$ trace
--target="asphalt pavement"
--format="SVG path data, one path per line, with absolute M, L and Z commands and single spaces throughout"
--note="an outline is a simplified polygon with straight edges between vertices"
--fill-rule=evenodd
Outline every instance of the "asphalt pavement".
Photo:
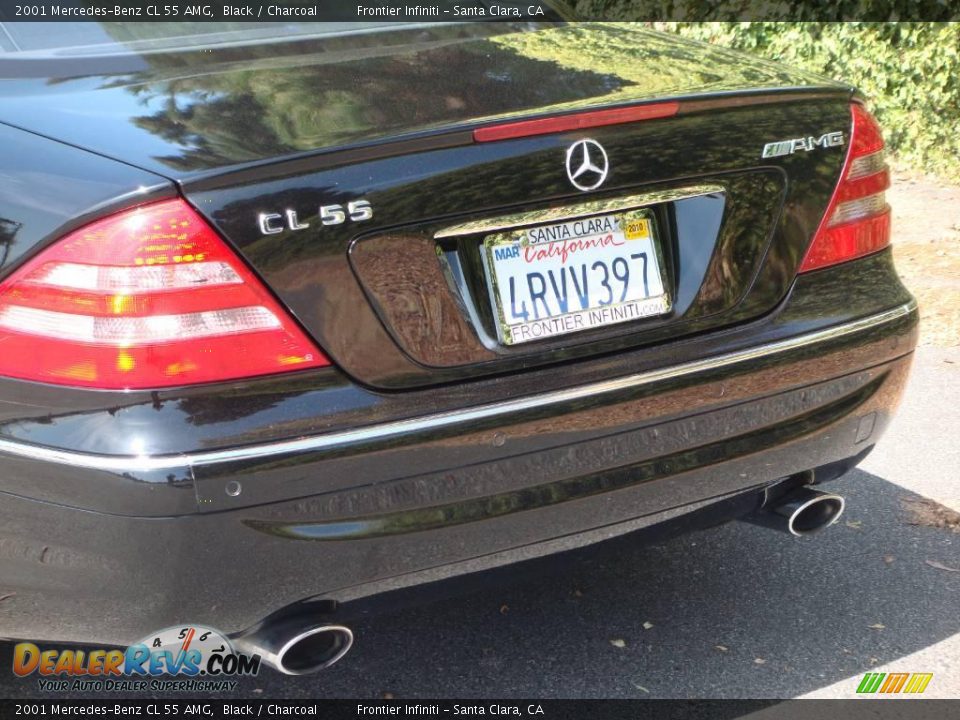
M 733 523 L 645 546 L 621 538 L 565 568 L 506 587 L 489 587 L 467 596 L 379 615 L 356 626 L 356 648 L 340 664 L 318 675 L 291 679 L 267 670 L 240 685 L 234 697 L 467 698 L 732 698 L 853 697 L 863 673 L 871 671 L 933 672 L 925 697 L 960 697 L 960 475 L 960 349 L 921 348 L 903 404 L 887 436 L 860 467 L 829 487 L 847 498 L 847 512 L 835 527 L 810 538 L 795 538 L 743 523 Z M 0 647 L 0 697 L 55 697 L 38 693 L 36 679 L 20 680 L 11 675 L 11 646 Z

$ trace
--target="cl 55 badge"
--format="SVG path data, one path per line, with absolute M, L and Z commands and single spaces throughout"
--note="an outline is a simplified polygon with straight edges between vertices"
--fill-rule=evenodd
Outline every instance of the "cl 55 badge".
M 354 222 L 360 222 L 369 220 L 373 217 L 372 205 L 367 201 L 363 199 L 349 202 L 345 206 L 338 204 L 326 205 L 319 207 L 319 218 L 322 225 L 331 226 L 345 223 L 348 219 Z M 283 214 L 277 213 L 259 213 L 258 218 L 258 224 L 261 232 L 266 235 L 282 233 L 286 230 L 297 231 L 308 228 L 311 224 L 299 221 L 296 210 L 286 209 Z

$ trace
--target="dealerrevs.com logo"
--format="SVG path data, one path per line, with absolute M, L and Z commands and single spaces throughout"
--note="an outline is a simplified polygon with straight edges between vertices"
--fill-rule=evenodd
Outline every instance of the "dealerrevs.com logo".
M 237 652 L 224 634 L 212 628 L 198 625 L 167 628 L 123 649 L 43 649 L 32 643 L 19 643 L 14 647 L 13 673 L 24 678 L 37 674 L 40 691 L 122 691 L 184 691 L 232 691 L 238 683 L 233 677 L 258 675 L 261 661 L 260 655 L 248 655 Z

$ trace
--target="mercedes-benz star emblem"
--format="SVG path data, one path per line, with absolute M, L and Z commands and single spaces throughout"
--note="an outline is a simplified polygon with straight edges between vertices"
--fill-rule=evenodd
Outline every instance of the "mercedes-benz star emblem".
M 566 155 L 566 169 L 569 180 L 575 187 L 582 191 L 587 191 L 595 189 L 602 185 L 607 176 L 609 167 L 607 154 L 602 146 L 596 141 L 592 139 L 583 139 L 572 144 L 568 149 Z

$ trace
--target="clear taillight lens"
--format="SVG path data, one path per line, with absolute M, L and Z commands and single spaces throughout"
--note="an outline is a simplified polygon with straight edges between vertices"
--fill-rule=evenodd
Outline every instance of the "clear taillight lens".
M 330 364 L 328 360 L 230 248 L 185 201 L 178 198 L 122 212 L 76 230 L 37 255 L 0 284 L 0 375 L 62 385 L 108 389 L 148 389 L 236 379 Z
M 800 268 L 800 272 L 807 272 L 868 255 L 887 247 L 890 241 L 890 210 L 885 198 L 885 191 L 890 185 L 889 169 L 884 161 L 882 133 L 876 121 L 859 103 L 851 106 L 852 118 L 851 140 L 845 165 L 828 207 Z

